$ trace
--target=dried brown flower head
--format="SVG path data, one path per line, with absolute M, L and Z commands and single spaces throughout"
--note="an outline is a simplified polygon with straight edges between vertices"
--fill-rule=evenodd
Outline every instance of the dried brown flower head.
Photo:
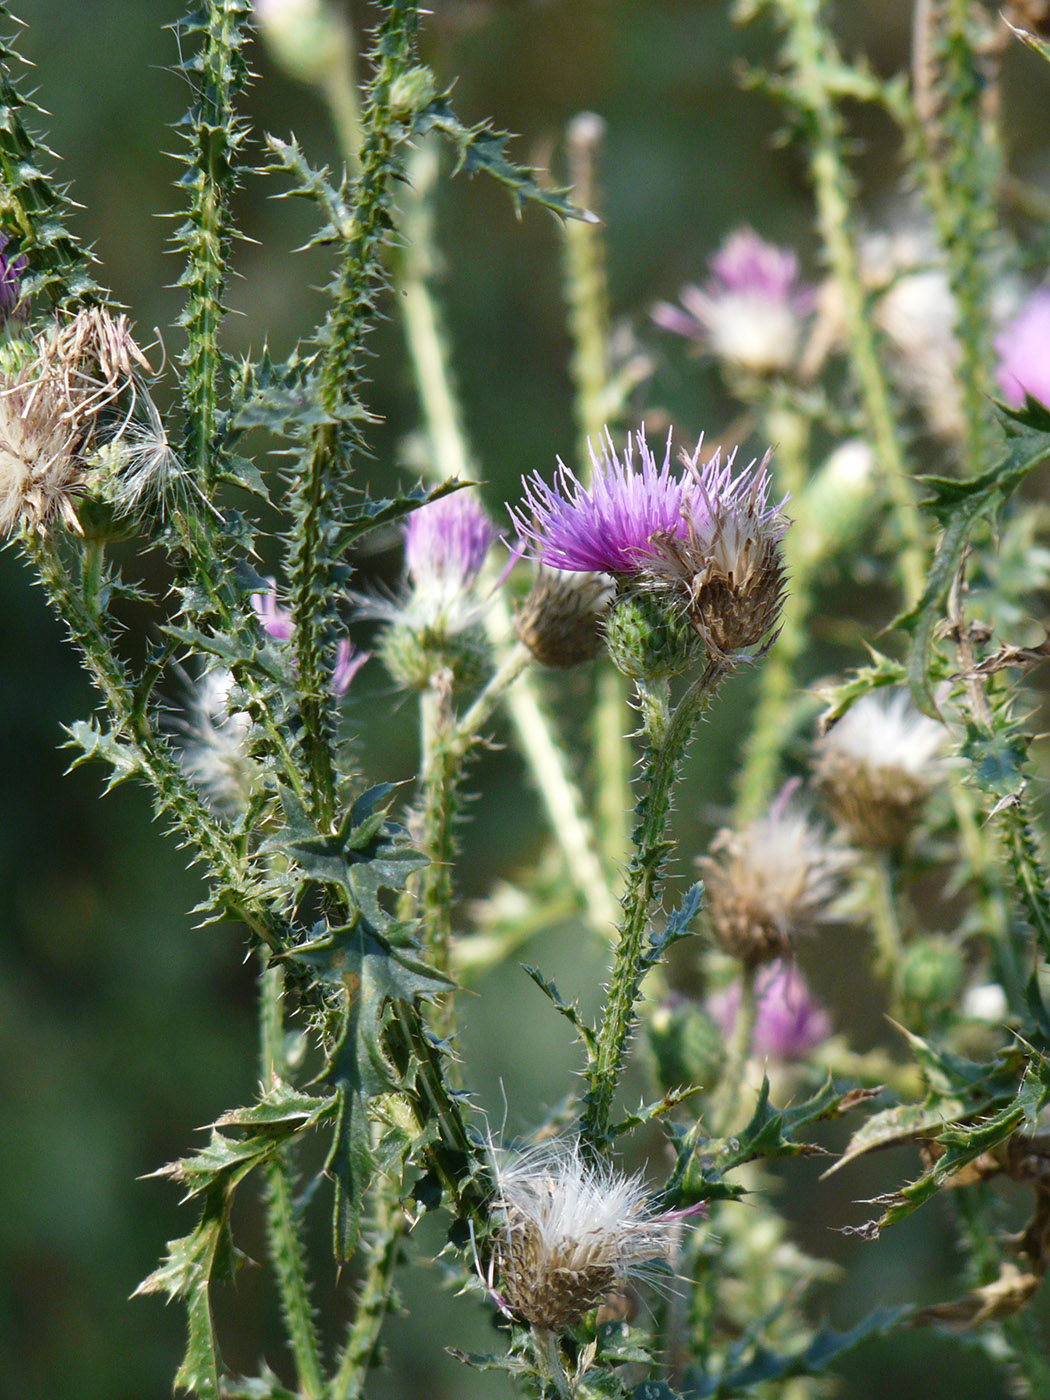
M 558 668 L 568 668 L 592 659 L 602 652 L 604 642 L 600 625 L 615 591 L 613 581 L 605 574 L 576 572 L 554 569 L 540 564 L 531 590 L 515 619 L 515 633 L 541 665 Z
M 766 468 L 771 455 L 768 451 L 756 470 L 751 466 L 733 478 L 733 456 L 722 467 L 717 458 L 700 469 L 699 448 L 691 457 L 684 453 L 681 460 L 692 474 L 705 510 L 693 510 L 687 518 L 687 535 L 664 533 L 653 536 L 643 572 L 653 583 L 684 595 L 692 624 L 712 655 L 721 659 L 764 642 L 776 627 L 784 601 L 786 576 L 780 542 L 789 523 L 781 505 L 768 505 L 770 479 Z
M 652 1261 L 671 1259 L 682 1220 L 696 1211 L 656 1213 L 641 1178 L 622 1175 L 609 1166 L 590 1162 L 576 1142 L 560 1142 L 512 1156 L 496 1170 L 497 1192 L 494 1209 L 500 1222 L 495 1259 L 501 1296 L 506 1306 L 537 1328 L 559 1333 L 575 1323 L 614 1287 Z
M 844 873 L 852 862 L 851 853 L 827 838 L 809 822 L 804 812 L 790 801 L 790 787 L 776 799 L 767 813 L 737 830 L 720 830 L 710 846 L 710 853 L 696 861 L 704 876 L 708 916 L 719 946 L 749 967 L 793 956 L 798 938 L 829 917 Z

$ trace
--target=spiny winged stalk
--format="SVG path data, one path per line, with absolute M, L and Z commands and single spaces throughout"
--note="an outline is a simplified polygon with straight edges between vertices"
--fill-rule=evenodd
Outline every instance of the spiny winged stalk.
M 246 84 L 249 75 L 243 52 L 248 36 L 249 0 L 208 0 L 204 8 L 178 23 L 179 37 L 191 42 L 202 35 L 197 53 L 180 67 L 193 86 L 194 102 L 181 125 L 189 148 L 184 158 L 188 168 L 180 183 L 189 196 L 188 215 L 176 233 L 176 243 L 187 253 L 187 265 L 180 282 L 188 294 L 180 321 L 188 341 L 180 359 L 186 422 L 185 456 L 204 488 L 216 477 L 220 410 L 225 392 L 226 359 L 218 337 L 225 310 L 223 302 L 233 231 L 230 218 L 230 199 L 238 182 L 240 155 L 247 139 L 247 126 L 235 111 L 235 99 Z
M 159 809 L 170 816 L 176 829 L 207 867 L 215 885 L 217 906 L 233 917 L 240 918 L 268 949 L 276 953 L 288 950 L 294 939 L 285 921 L 256 895 L 243 852 L 220 826 L 182 772 L 168 745 L 145 714 L 146 696 L 139 695 L 101 625 L 86 608 L 54 544 L 27 533 L 22 542 L 35 565 L 57 614 L 67 627 L 107 705 L 113 721 L 113 733 L 104 736 L 83 725 L 80 730 L 82 747 L 86 744 L 112 763 L 118 776 L 137 770 L 150 786 Z
M 366 1381 L 375 1363 L 381 1330 L 391 1310 L 394 1278 L 407 1230 L 407 1221 L 398 1199 L 398 1182 L 384 1176 L 375 1183 L 370 1198 L 370 1220 L 366 1228 L 367 1250 L 363 1277 L 357 1289 L 354 1317 L 327 1392 L 328 1400 L 358 1400 L 363 1394 Z
M 311 1302 L 300 1222 L 293 1195 L 293 1172 L 291 1156 L 294 1143 L 290 1143 L 263 1164 L 269 1248 L 281 1302 L 287 1338 L 296 1366 L 298 1389 L 302 1400 L 319 1400 L 324 1393 L 324 1382 L 316 1326 Z M 283 1001 L 285 982 L 282 968 L 263 968 L 260 979 L 260 1060 L 264 1090 L 276 1077 L 287 1078 L 284 1047 Z
M 313 389 L 318 421 L 309 433 L 294 482 L 291 501 L 293 520 L 288 555 L 301 709 L 302 737 L 315 813 L 320 823 L 330 824 L 335 812 L 335 774 L 332 749 L 334 714 L 328 687 L 329 626 L 332 613 L 340 505 L 347 483 L 350 453 L 358 440 L 353 418 L 363 342 L 374 317 L 373 298 L 385 278 L 380 258 L 389 235 L 391 187 L 404 168 L 396 153 L 400 133 L 391 103 L 391 84 L 412 60 L 419 6 L 406 0 L 390 3 L 378 31 L 375 49 L 376 70 L 364 110 L 365 135 L 360 156 L 360 174 L 354 185 L 353 214 L 344 233 L 340 266 L 330 289 L 332 305 L 319 339 L 320 350 Z
M 725 674 L 723 666 L 713 660 L 672 709 L 664 690 L 639 686 L 646 750 L 643 766 L 644 788 L 637 804 L 632 853 L 627 871 L 614 964 L 594 1060 L 587 1070 L 588 1090 L 582 1124 L 582 1134 L 599 1150 L 606 1148 L 610 1114 L 633 1025 L 638 994 L 647 967 L 645 937 L 660 884 L 668 848 L 667 832 L 675 779 L 698 718 Z
M 868 429 L 893 507 L 902 542 L 898 563 L 905 596 L 909 606 L 921 596 L 925 577 L 924 530 L 904 456 L 886 376 L 882 366 L 852 234 L 854 223 L 853 182 L 844 158 L 845 126 L 831 83 L 842 64 L 826 22 L 823 0 L 769 0 L 785 32 L 784 56 L 788 71 L 785 89 L 797 113 L 808 147 L 810 176 L 816 199 L 817 219 L 830 271 L 837 286 L 853 370 Z

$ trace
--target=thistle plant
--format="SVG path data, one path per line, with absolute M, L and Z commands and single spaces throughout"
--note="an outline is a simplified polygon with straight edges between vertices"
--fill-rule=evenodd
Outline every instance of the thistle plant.
M 1026 627 L 1050 584 L 1041 478 L 1050 452 L 1050 294 L 1023 252 L 1046 238 L 1044 202 L 1008 175 L 999 99 L 1007 44 L 1050 55 L 1039 5 L 1010 5 L 1006 28 L 969 0 L 917 4 L 910 71 L 886 78 L 840 48 L 833 10 L 818 0 L 744 0 L 726 9 L 741 26 L 763 19 L 776 47 L 749 83 L 779 105 L 812 187 L 813 246 L 781 247 L 750 227 L 726 228 L 683 288 L 653 286 L 616 328 L 600 218 L 602 121 L 581 113 L 565 135 L 569 185 L 518 163 L 506 135 L 456 115 L 452 77 L 431 67 L 415 0 L 385 0 L 364 34 L 329 0 L 209 0 L 175 27 L 174 62 L 192 96 L 180 133 L 179 311 L 174 329 L 145 340 L 75 236 L 9 47 L 0 48 L 0 531 L 39 582 L 99 693 L 96 713 L 67 727 L 74 760 L 140 786 L 204 883 L 206 935 L 245 946 L 258 978 L 258 1093 L 213 1121 L 207 1143 L 157 1171 L 182 1189 L 188 1226 L 136 1291 L 180 1304 L 187 1329 L 174 1387 L 204 1400 L 350 1400 L 370 1393 L 406 1276 L 449 1282 L 461 1313 L 488 1320 L 489 1351 L 450 1336 L 456 1360 L 528 1396 L 663 1400 L 747 1395 L 817 1400 L 846 1351 L 906 1328 L 964 1332 L 1021 1395 L 1049 1393 L 1043 1278 L 1050 1263 L 1050 898 L 1043 826 L 1045 755 L 1032 734 L 1047 643 Z M 553 433 L 543 460 L 525 459 L 511 433 L 496 464 L 471 444 L 434 272 L 441 264 L 433 202 L 447 170 L 478 173 L 552 216 L 563 247 L 577 446 Z M 942 1196 L 958 1235 L 958 1295 L 933 1305 L 900 1295 L 836 1332 L 814 1316 L 811 1291 L 840 1277 L 835 1262 L 804 1253 L 777 1192 L 785 1159 L 834 1155 L 825 1178 L 890 1145 L 912 1153 L 837 1229 L 867 1251 L 893 1251 L 894 1225 Z M 330 272 L 320 321 L 288 352 L 230 352 L 227 310 L 240 187 L 253 181 L 307 203 Z M 498 965 L 517 989 L 499 1015 L 510 1031 L 569 1029 L 576 1061 L 557 1095 L 509 1103 L 499 1131 L 482 1104 L 465 991 L 491 1001 Z M 244 99 L 257 43 L 325 104 L 342 167 L 334 174 L 285 131 L 253 132 Z M 418 414 L 413 481 L 381 449 L 370 372 L 377 322 L 399 317 Z M 856 174 L 850 121 L 859 103 L 893 122 L 909 162 L 907 218 L 875 230 Z M 252 1363 L 228 1361 L 244 1239 L 259 1218 L 274 1322 Z M 658 361 L 696 375 L 696 349 L 739 409 L 732 424 L 683 420 L 663 403 Z M 553 927 L 608 970 L 596 1007 L 515 956 Z M 548 829 L 533 843 L 486 789 L 489 752 L 509 741 Z M 412 732 L 412 778 L 384 782 L 359 701 L 379 694 L 384 722 Z M 468 819 L 494 833 L 504 865 L 494 873 L 472 859 Z M 857 1005 L 890 1013 L 894 1029 L 873 1045 L 854 1033 Z M 311 1223 L 322 1199 L 333 1224 L 322 1239 Z

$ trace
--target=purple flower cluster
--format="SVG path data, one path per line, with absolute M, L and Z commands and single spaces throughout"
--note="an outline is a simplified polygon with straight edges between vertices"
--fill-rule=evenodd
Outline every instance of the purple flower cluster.
M 412 512 L 404 527 L 405 568 L 413 588 L 422 592 L 432 591 L 448 599 L 463 596 L 477 579 L 496 536 L 494 526 L 481 504 L 468 491 L 457 491 Z
M 250 602 L 257 619 L 265 632 L 276 641 L 287 642 L 293 639 L 295 624 L 290 613 L 278 606 L 275 580 L 268 580 L 270 586 L 266 594 L 256 593 L 251 595 Z M 341 638 L 337 645 L 336 658 L 330 680 L 331 693 L 338 698 L 346 694 L 356 674 L 369 658 L 371 653 L 356 650 L 347 638 Z
M 1006 402 L 1013 407 L 1022 407 L 1026 394 L 1050 409 L 1050 287 L 1042 287 L 1029 297 L 1014 318 L 995 340 L 995 348 L 1000 358 L 997 373 L 999 384 Z
M 631 575 L 640 572 L 644 560 L 652 553 L 651 542 L 655 536 L 685 536 L 693 494 L 688 474 L 671 471 L 671 437 L 669 433 L 662 464 L 659 468 L 642 430 L 629 439 L 622 459 L 617 455 L 607 430 L 599 456 L 589 444 L 593 471 L 590 485 L 585 487 L 559 457 L 556 485 L 548 485 L 537 472 L 524 481 L 524 506 L 509 511 L 526 553 L 548 567 L 570 571 Z M 639 470 L 635 470 L 634 447 L 638 446 Z
M 757 1012 L 750 1053 L 760 1058 L 785 1063 L 804 1059 L 812 1049 L 826 1040 L 831 1032 L 830 1020 L 824 1008 L 810 996 L 802 976 L 794 965 L 782 959 L 769 964 L 756 977 Z M 738 981 L 710 997 L 706 1004 L 709 1015 L 728 1037 L 732 1032 L 740 1007 L 741 991 Z
M 591 448 L 593 470 L 590 485 L 583 485 L 560 459 L 554 486 L 536 474 L 524 480 L 524 503 L 510 512 L 525 553 L 548 567 L 569 571 L 606 573 L 651 591 L 663 591 L 713 653 L 725 656 L 760 642 L 774 627 L 783 598 L 784 571 L 778 544 L 788 524 L 782 505 L 769 505 L 770 478 L 763 463 L 734 471 L 735 451 L 723 462 L 719 451 L 701 465 L 702 440 L 693 453 L 680 455 L 681 470 L 672 471 L 670 434 L 661 466 L 649 448 L 643 431 L 637 432 L 620 459 L 606 430 L 600 458 Z
M 814 289 L 799 280 L 798 257 L 790 250 L 767 243 L 750 229 L 744 227 L 730 234 L 709 263 L 710 276 L 702 288 L 690 283 L 679 292 L 681 307 L 665 302 L 654 307 L 652 317 L 657 326 L 688 339 L 729 364 L 755 374 L 779 373 L 791 367 L 798 351 L 802 324 L 814 305 Z

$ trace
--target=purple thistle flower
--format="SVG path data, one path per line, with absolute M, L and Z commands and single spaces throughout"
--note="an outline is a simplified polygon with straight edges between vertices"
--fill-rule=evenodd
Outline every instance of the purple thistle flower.
M 762 970 L 756 978 L 757 1011 L 750 1052 L 759 1058 L 782 1062 L 800 1061 L 831 1034 L 831 1024 L 827 1011 L 810 995 L 801 975 L 793 964 L 779 959 Z M 735 983 L 708 998 L 706 1005 L 709 1014 L 727 1036 L 731 1035 L 740 1006 L 741 990 L 739 982 Z
M 467 491 L 461 489 L 410 513 L 404 528 L 406 572 L 415 590 L 438 595 L 450 601 L 465 594 L 476 581 L 496 536 L 495 528 L 481 504 Z
M 255 593 L 250 596 L 251 606 L 261 627 L 274 641 L 287 642 L 294 636 L 295 624 L 290 612 L 278 606 L 275 580 L 269 578 L 267 594 Z M 348 639 L 344 638 L 337 643 L 335 664 L 328 685 L 333 696 L 340 698 L 346 694 L 355 675 L 370 657 L 370 652 L 356 650 Z
M 577 572 L 601 572 L 631 576 L 639 574 L 656 535 L 686 537 L 690 479 L 672 472 L 670 432 L 662 466 L 658 468 L 642 429 L 628 440 L 622 461 L 617 455 L 607 429 L 599 457 L 588 443 L 593 469 L 590 486 L 584 486 L 559 457 L 556 484 L 550 487 L 537 473 L 523 480 L 525 491 L 523 506 L 509 511 L 526 553 L 548 567 Z M 641 470 L 635 470 L 633 455 L 637 443 Z
M 1005 400 L 1012 407 L 1022 407 L 1026 394 L 1050 409 L 1050 287 L 1037 289 L 1025 302 L 1018 313 L 995 340 L 994 347 L 1000 358 L 997 370 L 997 378 Z
M 265 632 L 272 638 L 279 641 L 289 641 L 294 634 L 294 623 L 290 613 L 286 610 L 278 607 L 275 580 L 268 579 L 269 588 L 266 594 L 254 593 L 250 596 L 250 602 L 257 619 Z
M 799 281 L 797 256 L 792 251 L 766 242 L 747 227 L 731 233 L 709 262 L 710 276 L 703 287 L 688 285 L 680 291 L 681 306 L 659 302 L 652 311 L 652 319 L 661 328 L 683 336 L 735 367 L 757 374 L 780 373 L 791 367 L 797 354 L 804 319 L 814 307 L 814 288 Z

